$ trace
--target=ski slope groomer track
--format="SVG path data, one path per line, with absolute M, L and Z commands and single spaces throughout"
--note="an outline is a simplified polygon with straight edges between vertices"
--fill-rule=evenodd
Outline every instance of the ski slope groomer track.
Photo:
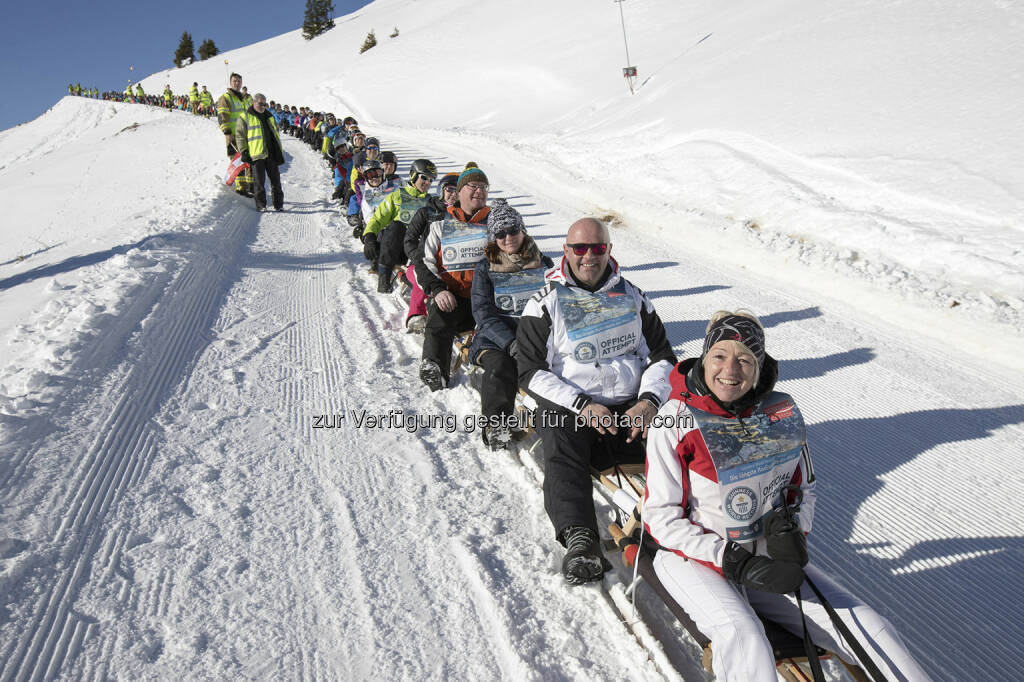
M 199 215 L 166 219 L 167 241 L 140 244 L 130 257 L 150 260 L 161 273 L 122 293 L 101 334 L 85 334 L 61 352 L 73 360 L 58 382 L 24 382 L 6 401 L 0 519 L 0 679 L 70 678 L 533 679 L 658 679 L 675 674 L 635 642 L 599 587 L 569 588 L 558 573 L 561 555 L 544 512 L 536 467 L 486 451 L 464 420 L 478 410 L 478 397 L 464 383 L 439 394 L 425 394 L 416 378 L 420 338 L 402 333 L 403 311 L 392 298 L 378 295 L 350 229 L 331 203 L 327 168 L 310 149 L 286 137 L 285 212 L 260 214 L 232 196 L 205 197 Z M 706 320 L 715 309 L 749 307 L 766 323 L 768 351 L 780 360 L 781 389 L 794 394 L 805 414 L 820 494 L 810 548 L 814 560 L 892 620 L 935 679 L 1008 679 L 1024 666 L 1020 639 L 1024 511 L 1011 502 L 1024 494 L 1019 447 L 1024 419 L 1019 375 L 875 321 L 862 310 L 735 267 L 690 253 L 633 230 L 625 214 L 613 230 L 614 254 L 628 276 L 652 296 L 680 356 L 697 353 Z M 569 223 L 595 208 L 527 176 L 514 150 L 493 145 L 482 155 L 458 135 L 388 128 L 381 141 L 399 154 L 403 173 L 413 158 L 430 156 L 444 173 L 474 159 L 488 172 L 494 197 L 505 197 L 521 211 L 542 249 L 556 256 Z M 687 644 L 666 653 L 683 677 L 698 679 L 699 652 Z M 400 412 L 437 422 L 415 431 L 369 418 Z M 0 305 L 34 281 L 3 269 Z M 182 198 L 225 161 L 217 158 L 201 174 L 168 182 Z M 88 262 L 79 275 L 101 291 L 104 264 Z M 56 302 L 75 300 L 76 290 L 51 287 L 44 293 Z M 208 144 L 220 147 L 217 132 L 208 124 Z M 571 185 L 571 177 L 556 177 L 549 186 Z

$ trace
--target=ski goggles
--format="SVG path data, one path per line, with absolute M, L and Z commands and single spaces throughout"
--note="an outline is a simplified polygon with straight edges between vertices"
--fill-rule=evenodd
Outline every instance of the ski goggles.
M 567 243 L 566 246 L 570 248 L 575 255 L 580 256 L 586 255 L 587 251 L 591 251 L 595 255 L 600 256 L 606 253 L 609 245 L 606 243 L 583 243 L 571 244 Z
M 510 226 L 512 227 L 504 228 L 499 230 L 494 233 L 495 240 L 500 240 L 510 236 L 514 236 L 522 232 L 522 228 L 518 226 Z
M 364 147 L 365 151 L 379 151 L 379 146 L 374 146 L 373 145 Z

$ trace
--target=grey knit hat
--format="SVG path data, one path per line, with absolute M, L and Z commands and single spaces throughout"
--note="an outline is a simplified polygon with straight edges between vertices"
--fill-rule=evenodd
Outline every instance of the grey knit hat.
M 495 235 L 498 231 L 514 227 L 518 227 L 521 231 L 525 233 L 526 228 L 522 217 L 517 210 L 508 204 L 507 200 L 499 198 L 494 200 L 491 205 L 491 209 L 487 221 L 487 234 L 488 242 L 492 242 L 496 241 Z

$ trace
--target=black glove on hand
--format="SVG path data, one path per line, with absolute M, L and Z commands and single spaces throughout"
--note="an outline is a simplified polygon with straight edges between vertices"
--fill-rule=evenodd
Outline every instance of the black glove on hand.
M 332 199 L 341 199 L 344 189 L 343 185 L 339 184 L 340 185 L 336 186 L 331 196 Z M 349 220 L 351 221 L 351 216 L 349 216 Z
M 797 564 L 802 567 L 808 563 L 806 537 L 797 524 L 795 518 L 783 508 L 776 508 L 769 512 L 763 519 L 768 554 L 775 560 Z
M 250 155 L 248 151 L 246 150 L 241 153 L 241 157 L 240 158 L 243 162 L 251 164 L 252 160 Z
M 364 255 L 367 260 L 373 261 L 379 259 L 379 246 L 378 244 L 377 235 L 373 233 L 364 233 Z
M 753 555 L 735 542 L 729 542 L 724 553 L 722 570 L 725 577 L 749 588 L 771 593 L 786 594 L 795 592 L 803 582 L 803 571 L 799 564 L 775 560 L 767 557 Z

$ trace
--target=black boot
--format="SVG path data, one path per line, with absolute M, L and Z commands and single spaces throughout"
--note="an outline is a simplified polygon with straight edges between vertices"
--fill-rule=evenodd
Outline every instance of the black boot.
M 433 392 L 441 390 L 445 387 L 444 380 L 441 370 L 438 364 L 432 360 L 427 359 L 423 359 L 420 366 L 419 375 L 422 382 Z
M 606 570 L 600 547 L 599 539 L 592 529 L 579 526 L 571 526 L 563 531 L 562 536 L 567 550 L 562 565 L 563 574 L 568 582 L 575 585 L 600 580 Z
M 381 263 L 378 267 L 378 277 L 377 292 L 385 294 L 391 293 L 393 290 L 393 267 Z

